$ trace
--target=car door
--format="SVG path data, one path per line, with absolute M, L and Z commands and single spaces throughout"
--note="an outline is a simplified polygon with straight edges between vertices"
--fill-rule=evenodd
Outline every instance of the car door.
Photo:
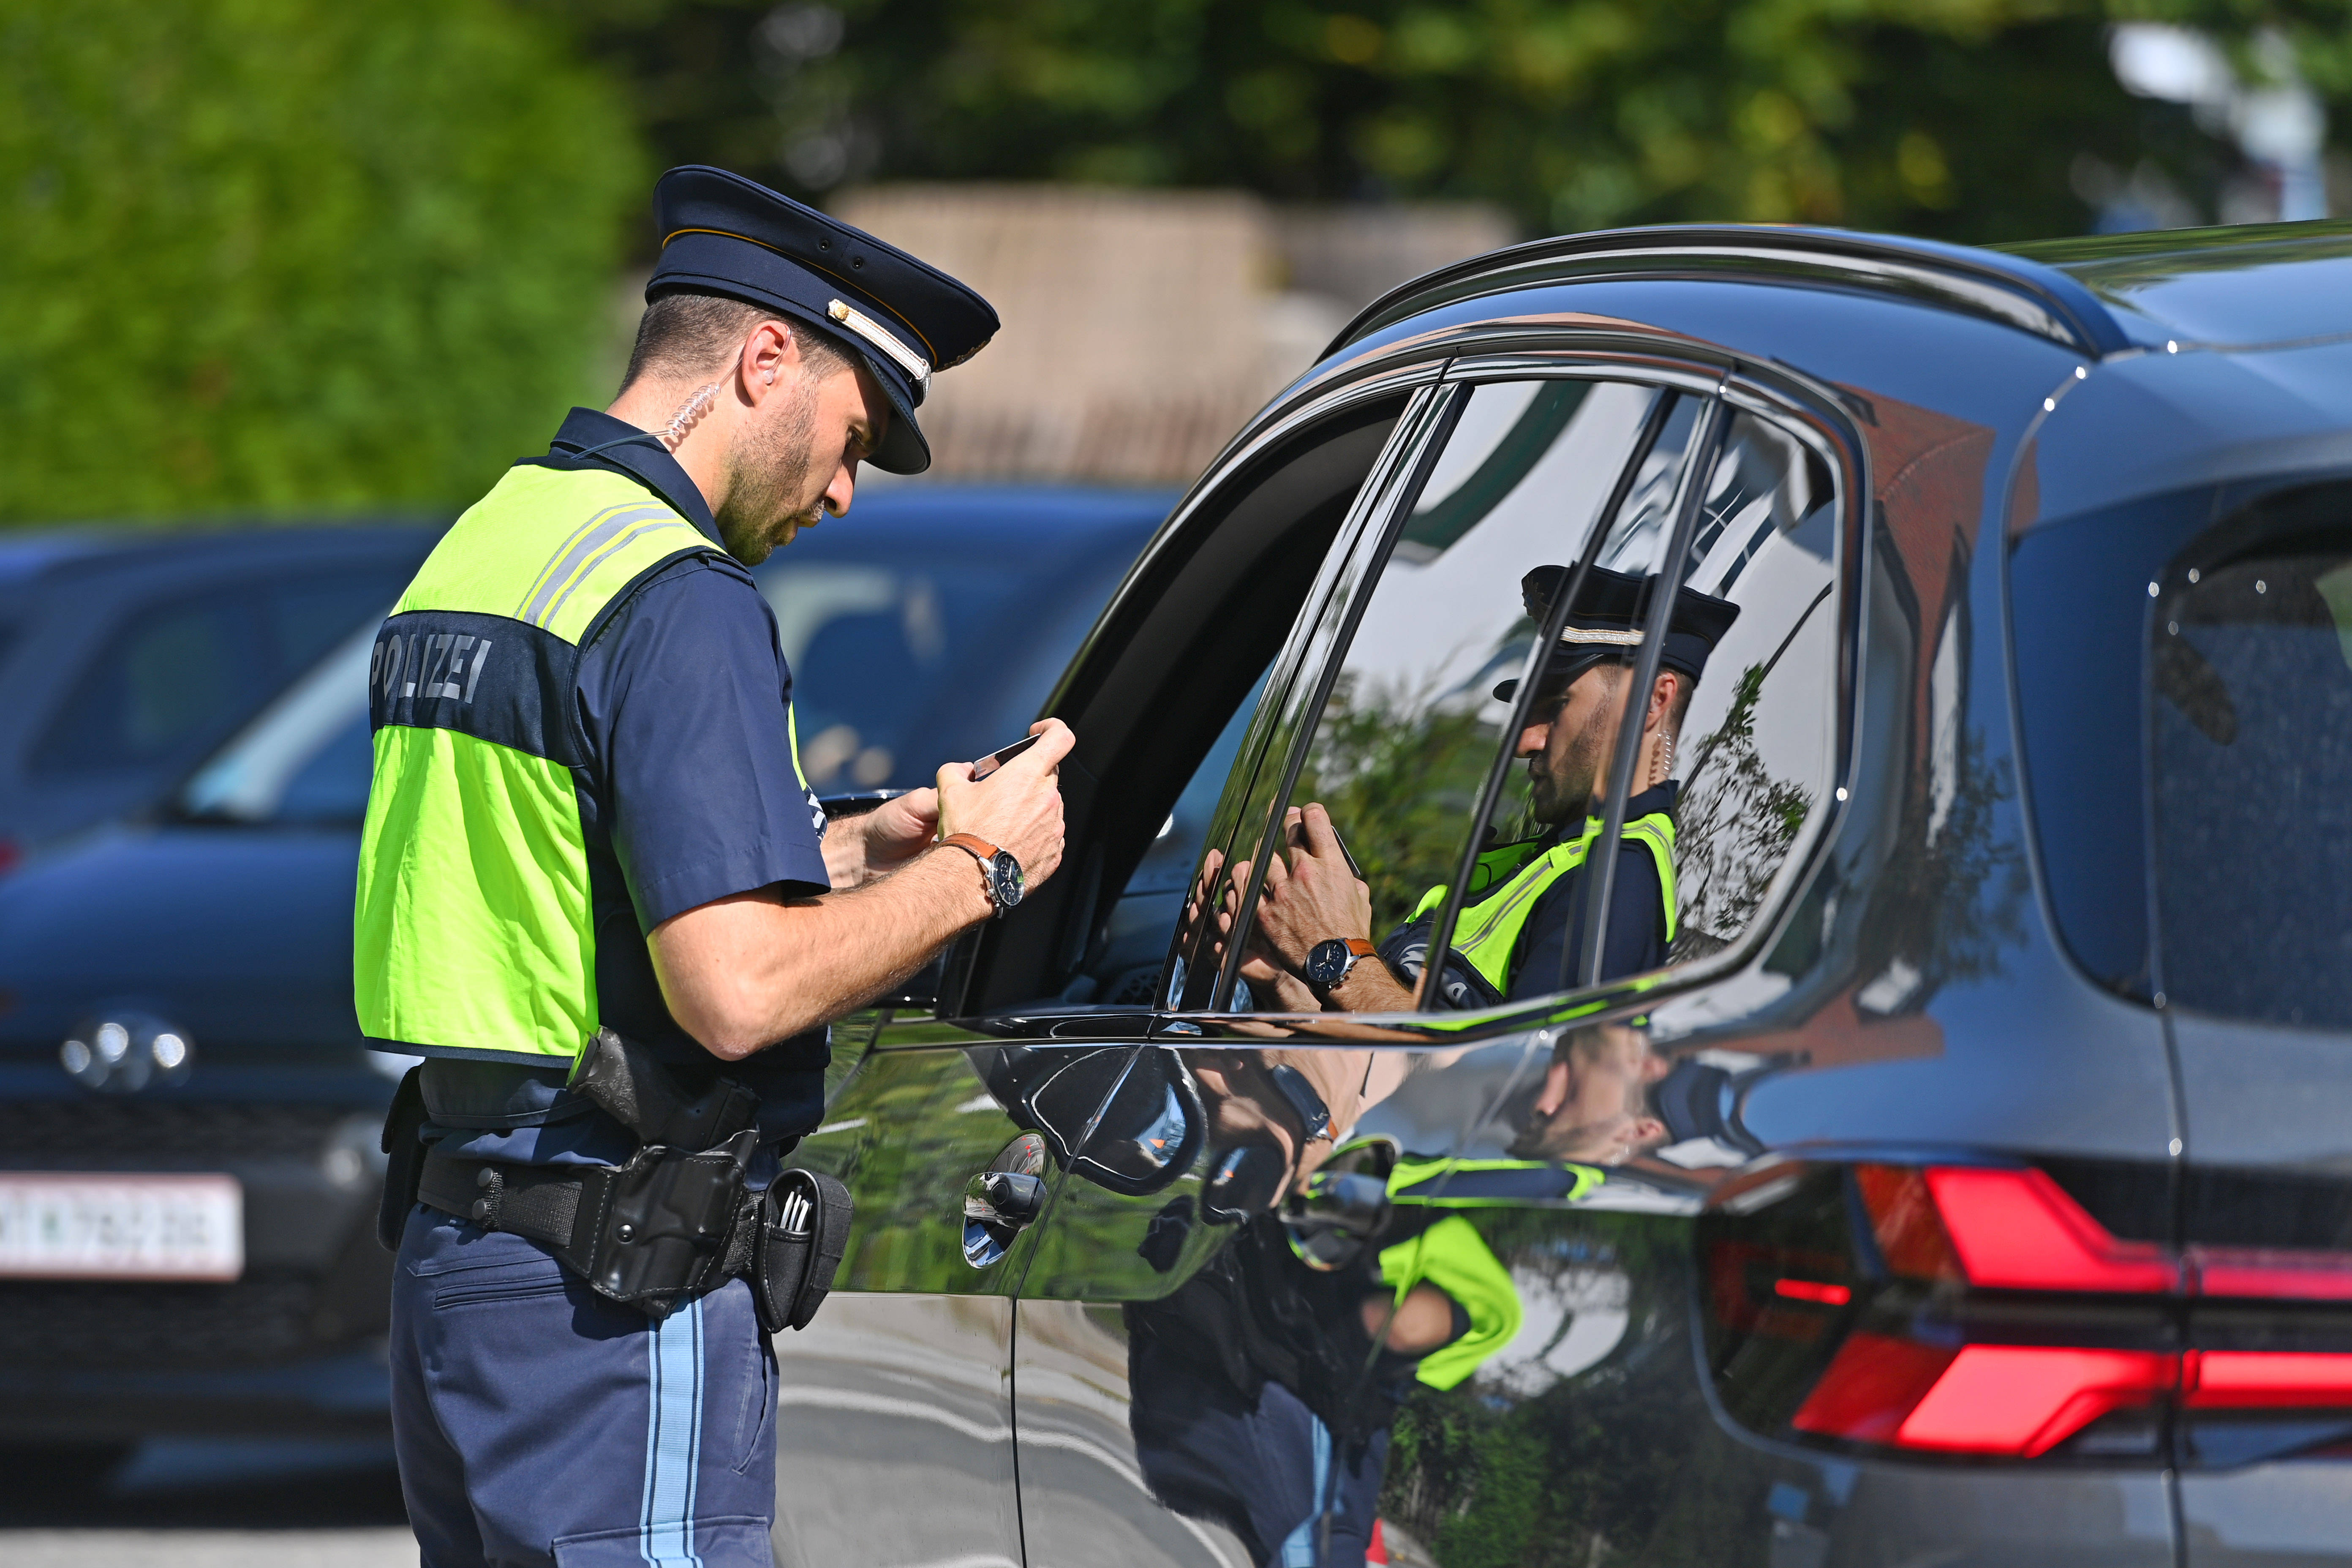
M 1129 653 L 1105 688 L 1056 698 L 1080 739 L 1062 773 L 1072 847 L 1062 870 L 1007 918 L 966 939 L 874 1014 L 862 1036 L 839 1027 L 825 1121 L 793 1159 L 843 1178 L 857 1207 L 834 1294 L 809 1330 L 774 1339 L 781 1377 L 777 1556 L 782 1563 L 1021 1563 L 1010 1374 L 1013 1291 L 1034 1249 L 1034 1224 L 966 1206 L 972 1178 L 996 1170 L 1039 1177 L 1048 1206 L 1148 1032 L 1150 1002 L 1215 796 L 1269 688 L 1298 661 L 1286 644 L 1304 605 L 1327 594 L 1335 540 L 1355 523 L 1358 495 L 1384 461 L 1411 392 L 1385 386 L 1326 406 L 1255 449 L 1238 453 L 1157 541 L 1093 637 Z
M 773 1336 L 778 1374 L 778 1517 L 773 1538 L 780 1564 L 874 1565 L 949 1561 L 1016 1567 L 1022 1562 L 1008 1382 L 1013 1289 L 1027 1250 L 1020 1226 L 970 1219 L 963 1200 L 973 1177 L 996 1171 L 1044 1177 L 1049 1169 L 1037 1134 L 1011 1113 L 1022 1099 L 1004 1085 L 1050 1076 L 1062 1061 L 1015 1060 L 1015 1048 L 896 1038 L 887 1049 L 866 1048 L 847 1026 L 836 1026 L 836 1054 L 846 1065 L 828 1098 L 825 1121 L 793 1152 L 793 1163 L 840 1178 L 856 1206 L 832 1294 L 805 1330 Z
M 1025 1537 L 1032 1566 L 1098 1562 L 1279 1563 L 1360 1561 L 1373 1541 L 1396 1423 L 1425 1369 L 1453 1387 L 1522 1320 L 1507 1271 L 1469 1226 L 1434 1205 L 1497 1109 L 1547 1077 L 1559 1033 L 1520 1015 L 1358 1020 L 1289 1011 L 1212 916 L 1179 931 L 1161 978 L 1173 1006 L 1045 1222 L 1019 1296 L 1014 1377 Z M 1323 662 L 1267 703 L 1265 754 L 1235 764 L 1188 895 L 1196 907 L 1245 921 L 1252 886 L 1232 868 L 1259 858 L 1292 803 L 1311 797 L 1332 810 L 1365 868 L 1378 928 L 1467 873 L 1475 826 L 1495 813 L 1517 733 L 1486 689 L 1528 663 L 1538 631 L 1522 614 L 1521 577 L 1532 567 L 1580 557 L 1641 571 L 1662 560 L 1684 492 L 1685 457 L 1717 420 L 1704 375 L 1665 384 L 1588 374 L 1447 386 L 1385 512 L 1371 519 L 1307 645 Z M 1528 1159 L 1507 1131 L 1476 1174 L 1505 1168 L 1553 1196 L 1566 1166 Z M 1179 1159 L 1140 1162 L 1138 1128 L 1160 1106 L 1181 1107 Z M 1624 1133 L 1597 1118 L 1567 1134 L 1570 1152 Z M 1460 1500 L 1422 1484 L 1440 1510 Z M 1756 543 L 1749 516 L 1736 550 Z

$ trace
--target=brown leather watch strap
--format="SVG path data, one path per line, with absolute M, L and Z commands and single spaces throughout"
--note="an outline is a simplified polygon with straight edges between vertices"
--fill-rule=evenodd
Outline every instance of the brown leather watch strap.
M 973 856 L 982 875 L 983 889 L 991 904 L 993 918 L 1002 918 L 1007 906 L 999 897 L 998 881 L 994 863 L 998 856 L 1003 852 L 997 847 L 970 833 L 954 833 L 947 836 L 939 842 L 944 847 L 952 847 Z
M 1344 940 L 1350 952 L 1359 959 L 1373 956 L 1377 952 L 1376 944 L 1365 938 L 1345 938 Z
M 997 847 L 971 834 L 960 832 L 947 836 L 939 841 L 944 846 L 952 846 L 964 850 L 984 863 L 992 860 L 1001 851 Z

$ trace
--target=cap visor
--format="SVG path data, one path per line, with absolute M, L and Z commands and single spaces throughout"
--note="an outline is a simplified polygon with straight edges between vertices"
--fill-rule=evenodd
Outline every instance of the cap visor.
M 896 474 L 911 475 L 925 472 L 932 463 L 931 451 L 914 417 L 912 406 L 892 377 L 869 355 L 860 354 L 869 374 L 891 407 L 891 416 L 878 447 L 867 459 L 877 469 Z
M 1538 673 L 1538 688 L 1554 688 L 1562 691 L 1587 671 L 1605 663 L 1622 662 L 1611 653 L 1583 649 L 1555 651 Z M 1496 700 L 1511 701 L 1518 689 L 1519 680 L 1513 679 L 1498 683 L 1492 690 Z

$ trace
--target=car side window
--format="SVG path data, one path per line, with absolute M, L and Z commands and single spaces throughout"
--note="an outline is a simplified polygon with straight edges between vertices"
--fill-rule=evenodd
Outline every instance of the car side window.
M 147 609 L 126 624 L 88 668 L 35 749 L 32 770 L 47 774 L 150 764 L 167 760 L 188 746 L 216 738 L 254 705 L 247 689 L 255 668 L 266 657 L 256 630 L 262 606 L 257 595 L 225 593 Z
M 1563 791 L 1513 760 L 1528 752 L 1528 734 L 1511 727 L 1515 695 L 1559 575 L 1591 552 L 1599 569 L 1631 583 L 1656 570 L 1700 401 L 1671 391 L 1614 382 L 1547 380 L 1489 383 L 1462 390 L 1457 417 L 1412 505 L 1394 521 L 1386 557 L 1335 670 L 1285 803 L 1267 827 L 1263 872 L 1241 860 L 1227 874 L 1262 882 L 1231 1004 L 1239 1011 L 1401 1010 L 1422 1001 L 1423 962 L 1497 765 L 1517 773 L 1496 817 L 1503 856 L 1523 859 L 1574 839 L 1591 787 Z M 1512 993 L 1527 944 L 1505 941 L 1447 978 L 1445 1005 L 1475 1005 Z M 1347 939 L 1376 946 L 1389 983 L 1352 988 L 1343 1005 L 1312 974 L 1315 949 Z M 1639 642 L 1639 633 L 1597 645 L 1619 655 Z M 1509 878 L 1496 862 L 1485 879 L 1497 885 Z M 1592 722 L 1612 728 L 1619 705 Z
M 1390 391 L 1341 403 L 1238 458 L 1207 483 L 1150 546 L 1089 639 L 1087 652 L 1065 676 L 1053 710 L 1072 724 L 1079 742 L 1062 773 L 1067 837 L 1063 868 L 1009 920 L 970 947 L 970 979 L 948 967 L 940 1008 L 973 1014 L 1070 1008 L 1129 1012 L 1149 1005 L 1169 966 L 1191 872 L 1204 843 L 1229 843 L 1234 819 L 1228 796 L 1244 789 L 1266 748 L 1260 731 L 1295 680 L 1296 645 L 1315 622 L 1324 582 L 1364 512 L 1359 499 L 1373 474 L 1386 474 L 1401 416 L 1426 393 Z
M 1769 901 L 1773 884 L 1821 814 L 1835 766 L 1839 653 L 1834 488 L 1826 464 L 1791 436 L 1751 414 L 1733 416 L 1703 498 L 1684 576 L 1687 587 L 1738 607 L 1738 616 L 1713 649 L 1680 724 L 1672 773 L 1679 784 L 1673 856 L 1677 930 L 1670 950 L 1676 962 L 1703 958 L 1741 938 Z
M 1152 1003 L 1172 930 L 1176 927 L 1192 868 L 1200 858 L 1220 795 L 1236 762 L 1246 732 L 1263 698 L 1267 676 L 1262 673 L 1183 787 L 1167 817 L 1111 907 L 1086 962 L 1085 994 L 1069 999 L 1145 1008 Z

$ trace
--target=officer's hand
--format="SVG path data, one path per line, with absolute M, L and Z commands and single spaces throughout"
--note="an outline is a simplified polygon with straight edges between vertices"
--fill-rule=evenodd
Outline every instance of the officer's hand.
M 1224 898 L 1220 874 L 1225 865 L 1223 850 L 1208 849 L 1185 904 L 1180 921 L 1179 950 L 1189 955 L 1201 944 L 1199 955 L 1190 960 L 1216 969 L 1222 966 L 1225 940 L 1232 927 L 1231 902 L 1237 900 Z M 1212 928 L 1204 939 L 1203 926 Z
M 1322 1001 L 1300 976 L 1284 965 L 1255 931 L 1237 971 L 1240 978 L 1248 983 L 1251 994 L 1260 1011 L 1308 1014 L 1323 1011 Z
M 1371 916 L 1370 887 L 1351 875 L 1325 806 L 1311 803 L 1303 809 L 1293 807 L 1285 816 L 1286 835 L 1295 846 L 1287 861 L 1279 854 L 1270 856 L 1255 916 L 1256 934 L 1286 967 L 1297 970 L 1315 945 L 1334 938 L 1369 938 Z
M 939 798 L 935 789 L 916 789 L 886 803 L 876 811 L 849 820 L 864 829 L 866 870 L 869 876 L 883 875 L 924 851 L 938 837 Z
M 1057 765 L 1075 745 L 1075 735 L 1059 719 L 1049 719 L 1032 725 L 1030 732 L 1040 736 L 1038 742 L 980 782 L 970 779 L 970 764 L 949 764 L 938 772 L 939 837 L 968 832 L 1011 853 L 1021 867 L 1026 885 L 1033 889 L 1044 883 L 1059 865 L 1064 847 L 1064 807 L 1058 788 Z

